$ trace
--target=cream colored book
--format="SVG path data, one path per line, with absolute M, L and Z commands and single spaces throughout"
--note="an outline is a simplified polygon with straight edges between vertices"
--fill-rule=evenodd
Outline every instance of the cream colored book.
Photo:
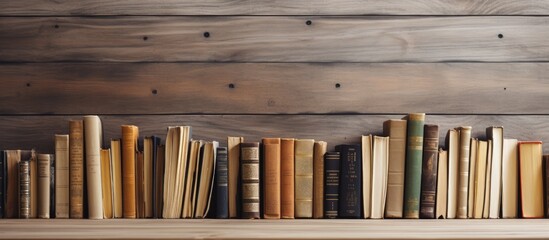
M 517 152 L 518 140 L 516 139 L 504 139 L 503 146 L 502 179 L 502 218 L 518 218 L 518 213 L 517 209 L 518 203 L 518 150 Z
M 447 203 L 448 181 L 448 152 L 441 149 L 439 151 L 437 179 L 436 208 L 435 213 L 437 219 L 445 219 L 447 212 Z
M 101 122 L 98 116 L 85 116 L 84 119 L 85 152 L 86 156 L 85 160 L 87 177 L 88 207 L 88 214 L 90 219 L 103 219 L 102 189 L 101 188 L 101 165 L 100 156 L 102 133 Z
M 240 193 L 238 192 L 239 180 L 240 156 L 240 143 L 244 142 L 244 137 L 230 137 L 230 135 L 227 139 L 228 147 L 228 192 L 229 214 L 229 218 L 238 218 L 240 215 L 240 211 L 239 207 L 240 201 Z
M 482 218 L 489 218 L 490 195 L 491 181 L 492 156 L 492 141 L 488 139 L 487 144 L 487 160 L 485 181 L 484 200 L 483 214 Z
M 38 170 L 37 168 L 38 176 L 38 199 L 37 197 L 38 205 L 38 218 L 50 218 L 50 193 L 51 175 L 50 162 L 52 156 L 49 154 L 38 154 L 37 160 Z
M 542 151 L 542 142 L 538 141 L 522 141 L 518 143 L 520 177 L 521 199 L 522 218 L 544 218 L 544 205 L 543 201 L 544 197 L 543 184 L 543 168 L 542 159 L 543 155 Z
M 55 218 L 69 218 L 69 135 L 55 135 L 55 202 Z
M 204 144 L 204 148 L 202 152 L 202 163 L 198 171 L 200 171 L 199 178 L 199 183 L 197 195 L 197 199 L 194 217 L 197 218 L 203 218 L 207 215 L 209 208 L 213 187 L 213 178 L 215 170 L 216 156 L 216 150 L 219 145 L 217 141 L 207 142 Z
M 468 186 L 469 190 L 468 199 L 468 212 L 467 217 L 469 218 L 473 218 L 474 216 L 474 208 L 475 202 L 474 198 L 475 194 L 475 189 L 476 187 L 475 182 L 477 163 L 477 155 L 478 139 L 476 138 L 471 138 L 471 142 L 470 147 L 471 148 L 470 153 L 469 177 L 469 182 Z
M 186 178 L 185 189 L 183 204 L 182 214 L 181 218 L 190 218 L 193 216 L 192 209 L 193 211 L 192 205 L 193 206 L 192 202 L 194 194 L 194 184 L 196 176 L 195 175 L 197 163 L 199 156 L 200 148 L 203 146 L 204 142 L 199 140 L 192 140 L 189 151 L 189 156 L 187 172 Z
M 103 212 L 104 212 L 103 217 L 106 219 L 114 218 L 112 202 L 112 186 L 111 175 L 111 161 L 110 157 L 111 157 L 110 149 L 101 149 L 100 155 L 101 167 L 102 196 Z
M 448 154 L 448 197 L 447 214 L 447 218 L 450 219 L 456 218 L 457 203 L 458 187 L 459 163 L 459 132 L 455 129 L 449 129 L 447 138 Z
M 388 174 L 387 193 L 385 213 L 385 218 L 402 218 L 403 214 L 404 181 L 404 176 L 406 152 L 407 120 L 392 119 L 384 122 L 383 127 L 385 136 L 389 136 L 389 153 Z
M 469 177 L 470 153 L 470 142 L 472 127 L 468 126 L 463 126 L 459 128 L 459 143 L 459 165 L 458 186 L 456 218 L 467 218 L 468 198 Z
M 314 144 L 314 139 L 297 139 L 295 142 L 295 209 L 295 218 L 312 218 L 313 208 L 313 166 Z
M 483 217 L 484 207 L 484 203 L 486 180 L 486 171 L 487 163 L 488 145 L 487 141 L 479 140 L 477 143 L 476 158 L 477 164 L 474 183 L 475 184 L 474 199 L 475 203 L 474 204 L 473 218 L 477 219 L 481 219 Z
M 187 160 L 189 148 L 189 144 L 191 137 L 191 126 L 177 126 L 175 127 L 168 127 L 168 134 L 166 140 L 165 159 L 164 192 L 163 203 L 164 201 L 163 215 L 162 213 L 163 218 L 180 218 L 182 213 L 183 197 L 184 193 L 185 179 L 187 167 Z
M 115 218 L 123 218 L 123 209 L 122 204 L 123 200 L 122 193 L 122 174 L 121 151 L 121 144 L 120 139 L 111 139 L 111 152 L 112 178 L 112 185 L 113 207 L 113 213 Z
M 492 140 L 492 161 L 491 176 L 490 199 L 489 218 L 495 219 L 496 218 L 500 218 L 501 200 L 502 177 L 503 141 L 503 127 L 490 127 L 486 129 L 486 134 L 488 138 Z
M 362 166 L 362 174 L 363 180 L 362 178 L 363 202 L 363 218 L 371 218 L 371 210 L 372 206 L 371 203 L 372 193 L 371 189 L 372 183 L 371 184 L 372 178 L 371 180 L 372 172 L 372 156 L 373 148 L 372 150 L 373 140 L 372 135 L 362 135 L 362 157 L 363 161 Z
M 389 155 L 389 137 L 385 137 L 375 136 L 374 138 L 372 160 L 372 182 L 371 219 L 382 219 L 384 215 L 385 206 L 387 193 L 388 171 Z

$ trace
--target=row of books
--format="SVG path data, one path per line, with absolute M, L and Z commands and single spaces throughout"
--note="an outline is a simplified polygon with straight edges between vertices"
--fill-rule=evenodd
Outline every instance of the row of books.
M 310 139 L 278 138 L 263 138 L 261 142 L 245 142 L 242 137 L 227 137 L 227 147 L 220 147 L 217 141 L 193 140 L 191 126 L 168 127 L 165 143 L 157 136 L 144 137 L 140 142 L 138 126 L 121 125 L 121 139 L 111 139 L 109 148 L 103 146 L 100 117 L 91 116 L 69 121 L 69 134 L 55 135 L 55 154 L 40 154 L 32 150 L 4 150 L 0 156 L 0 215 L 4 218 L 200 218 L 208 217 L 217 218 L 273 219 L 314 218 L 513 218 L 540 218 L 549 214 L 548 200 L 543 191 L 549 186 L 549 178 L 542 178 L 549 167 L 542 159 L 542 142 L 503 139 L 503 127 L 488 127 L 485 139 L 471 138 L 472 127 L 464 126 L 449 130 L 446 139 L 446 149 L 439 148 L 439 126 L 425 123 L 425 114 L 420 113 L 383 122 L 384 136 L 364 135 L 361 143 L 334 146 L 335 151 L 329 151 L 327 142 Z

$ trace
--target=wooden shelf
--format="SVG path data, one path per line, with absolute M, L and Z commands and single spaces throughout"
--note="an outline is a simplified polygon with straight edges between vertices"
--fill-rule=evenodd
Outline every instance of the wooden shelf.
M 226 220 L 206 219 L 202 220 L 164 219 L 150 219 L 128 220 L 124 219 L 104 220 L 87 220 L 61 219 L 39 220 L 2 219 L 0 223 L 0 239 L 153 239 L 536 239 L 549 237 L 549 219 L 506 219 L 484 220 L 314 220 Z

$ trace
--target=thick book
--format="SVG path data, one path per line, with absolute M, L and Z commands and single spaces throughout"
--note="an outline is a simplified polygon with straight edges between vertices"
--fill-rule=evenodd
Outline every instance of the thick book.
M 196 189 L 198 185 L 198 178 L 199 174 L 198 170 L 199 166 L 199 161 L 202 161 L 201 150 L 205 142 L 200 140 L 192 140 L 190 144 L 188 157 L 187 164 L 187 173 L 185 179 L 185 190 L 183 195 L 183 199 L 182 218 L 192 218 L 194 215 L 194 211 L 196 199 Z
M 88 208 L 89 219 L 103 219 L 102 193 L 101 186 L 101 177 L 100 154 L 102 139 L 102 132 L 100 120 L 98 116 L 84 116 L 84 126 L 86 165 Z
M 1 150 L 0 151 L 0 219 L 5 217 L 4 216 L 5 206 L 6 186 L 7 181 L 6 176 L 7 178 L 6 168 L 6 164 L 5 151 Z
M 324 173 L 325 181 L 325 188 L 324 195 L 325 193 L 324 202 L 324 214 L 325 218 L 333 219 L 338 217 L 338 210 L 339 190 L 340 168 L 340 152 L 327 152 L 325 155 L 325 175 Z
M 362 135 L 361 139 L 362 169 L 362 206 L 363 211 L 362 215 L 365 219 L 371 217 L 371 210 L 372 190 L 371 192 L 372 184 L 372 163 L 373 143 L 373 139 L 372 135 Z
M 470 154 L 469 175 L 468 186 L 469 192 L 468 197 L 467 218 L 472 219 L 470 218 L 474 218 L 474 208 L 475 198 L 474 200 L 476 188 L 475 182 L 476 176 L 476 170 L 478 166 L 477 154 L 478 148 L 478 138 L 471 138 L 470 149 Z
M 154 205 L 154 218 L 162 218 L 163 200 L 164 170 L 165 160 L 164 156 L 165 152 L 165 145 L 160 144 L 157 147 L 156 156 L 155 167 L 154 200 L 155 204 Z M 158 139 L 159 144 L 160 143 L 160 139 Z
M 56 208 L 55 218 L 69 218 L 69 135 L 55 135 L 55 159 L 56 168 L 55 181 L 56 193 L 55 200 Z
M 406 152 L 405 175 L 404 200 L 403 218 L 419 218 L 421 182 L 422 161 L 423 145 L 423 135 L 424 133 L 423 128 L 425 120 L 425 113 L 412 113 L 408 115 L 407 136 L 407 148 Z
M 549 193 L 548 188 L 549 190 L 549 155 L 543 155 L 543 169 L 544 193 L 544 199 L 545 201 L 544 206 L 545 218 L 549 217 L 549 196 L 548 198 Z
M 294 189 L 294 157 L 295 139 L 291 138 L 282 138 L 281 141 L 281 180 L 280 178 L 281 186 L 281 218 L 286 219 L 294 219 L 294 196 L 295 198 Z
M 144 216 L 146 218 L 153 218 L 153 189 L 154 157 L 156 150 L 155 141 L 154 137 L 150 136 L 144 138 L 143 147 L 143 154 L 144 158 L 143 165 L 143 194 Z
M 38 214 L 38 218 L 50 218 L 50 182 L 51 174 L 50 163 L 51 159 L 49 154 L 38 154 Z
M 264 202 L 263 218 L 268 219 L 279 219 L 281 214 L 280 209 L 280 200 L 281 196 L 280 185 L 280 161 L 281 143 L 280 138 L 262 138 L 263 150 L 262 168 L 263 172 L 262 176 L 263 192 L 263 204 Z
M 122 137 L 122 181 L 123 197 L 122 195 L 123 203 L 123 218 L 137 218 L 137 214 L 136 173 L 136 157 L 137 149 L 138 131 L 138 127 L 133 125 L 121 125 Z
M 542 150 L 542 141 L 520 141 L 518 145 L 519 156 L 520 186 L 521 193 L 520 198 L 522 214 L 522 218 L 544 218 L 544 205 L 543 201 L 544 195 L 543 189 Z
M 205 142 L 202 153 L 202 161 L 198 169 L 199 173 L 199 183 L 196 194 L 197 197 L 196 200 L 194 216 L 196 218 L 205 218 L 208 214 L 213 191 L 214 183 L 214 176 L 216 164 L 216 152 L 219 144 L 217 141 Z
M 492 140 L 487 140 L 487 160 L 485 178 L 484 200 L 482 218 L 486 219 L 489 218 L 490 200 L 491 177 L 492 155 Z
M 426 124 L 424 127 L 424 131 L 422 172 L 421 187 L 420 210 L 420 218 L 425 219 L 435 219 L 435 211 L 436 189 L 438 158 L 439 136 L 439 130 L 438 125 Z
M 491 176 L 490 199 L 489 218 L 500 218 L 500 215 L 502 192 L 501 186 L 502 182 L 502 173 L 503 151 L 503 127 L 488 127 L 486 130 L 486 135 L 488 139 L 492 140 L 492 161 Z
M 459 154 L 459 165 L 458 186 L 457 203 L 456 218 L 460 218 L 462 219 L 467 218 L 468 210 L 468 195 L 469 173 L 470 144 L 471 132 L 472 128 L 469 126 L 463 126 L 459 128 L 459 137 L 460 141 Z
M 315 141 L 314 147 L 313 162 L 313 218 L 323 218 L 324 209 L 323 205 L 324 199 L 323 201 L 324 195 L 324 156 L 327 150 L 327 143 L 324 141 Z
M 227 151 L 227 147 L 217 147 L 216 165 L 215 180 L 216 212 L 216 218 L 221 219 L 225 219 L 229 217 L 228 204 L 228 172 Z
M 295 218 L 312 218 L 313 208 L 313 166 L 314 144 L 314 139 L 296 139 L 295 144 Z
M 84 129 L 82 120 L 70 120 L 69 123 L 69 217 L 79 219 L 84 217 L 84 208 L 83 204 L 84 196 Z
M 240 168 L 240 144 L 244 141 L 243 137 L 230 137 L 230 135 L 227 139 L 228 157 L 228 192 L 229 214 L 229 218 L 239 218 L 241 210 L 240 207 L 241 206 L 240 201 L 241 194 L 240 189 L 240 174 L 239 176 Z
M 19 218 L 26 219 L 30 218 L 30 165 L 28 160 L 24 160 L 19 162 L 19 197 Z
M 110 149 L 101 149 L 100 155 L 101 169 L 102 196 L 103 212 L 103 217 L 106 219 L 114 218 L 113 205 L 113 190 L 112 192 L 113 187 L 112 176 L 111 154 Z
M 473 214 L 473 218 L 478 219 L 483 218 L 484 206 L 484 202 L 486 182 L 486 177 L 488 154 L 488 142 L 481 140 L 471 142 L 477 144 L 476 150 L 476 154 L 475 158 L 476 160 L 476 164 L 474 184 L 474 191 L 469 192 L 474 195 Z
M 436 200 L 435 204 L 436 208 L 435 214 L 437 219 L 445 219 L 447 212 L 447 202 L 448 180 L 448 151 L 440 149 L 438 153 L 438 162 L 437 181 Z
M 448 202 L 446 218 L 453 219 L 451 218 L 456 218 L 457 201 L 458 187 L 459 163 L 459 131 L 455 129 L 449 129 L 446 138 L 446 146 L 448 150 Z
M 335 149 L 340 153 L 340 159 L 341 163 L 340 172 L 340 183 L 338 209 L 338 218 L 361 218 L 362 214 L 362 189 L 361 185 L 362 181 L 362 162 L 361 145 L 357 144 L 358 145 L 337 145 Z
M 389 156 L 389 137 L 374 136 L 373 148 L 372 161 L 372 182 L 371 219 L 380 219 L 384 218 L 384 216 L 387 192 L 388 172 Z
M 518 218 L 518 178 L 518 139 L 504 139 L 503 147 L 502 178 L 502 218 Z
M 240 151 L 240 173 L 242 190 L 241 193 L 241 218 L 246 219 L 260 219 L 260 203 L 259 180 L 260 171 L 259 170 L 259 142 L 244 142 L 240 144 L 241 153 Z
M 30 213 L 29 218 L 37 218 L 38 216 L 38 179 L 38 172 L 37 174 L 38 169 L 36 152 L 33 150 L 21 150 L 21 160 L 29 160 L 30 176 Z
M 6 177 L 7 182 L 5 204 L 5 218 L 18 218 L 20 210 L 19 203 L 19 190 L 20 186 L 19 181 L 19 163 L 21 160 L 21 150 L 5 150 L 6 167 L 7 179 Z
M 404 177 L 406 150 L 407 120 L 392 119 L 384 122 L 383 127 L 384 135 L 389 137 L 389 158 L 386 207 L 385 212 L 385 218 L 402 218 L 403 214 Z

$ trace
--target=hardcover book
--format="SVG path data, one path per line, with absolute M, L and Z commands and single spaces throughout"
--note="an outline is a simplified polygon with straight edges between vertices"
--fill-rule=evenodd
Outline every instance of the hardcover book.
M 448 151 L 440 149 L 438 155 L 439 153 L 438 162 L 437 182 L 436 201 L 435 203 L 436 207 L 436 219 L 445 219 L 447 212 L 447 203 L 448 181 Z
M 19 163 L 21 160 L 21 150 L 5 150 L 6 167 L 7 179 L 6 195 L 5 206 L 5 218 L 19 218 L 20 208 L 19 199 L 20 195 L 19 191 L 20 187 L 19 180 Z
M 339 185 L 340 173 L 340 156 L 339 152 L 327 152 L 325 155 L 325 179 L 324 216 L 327 218 L 337 218 L 338 216 Z
M 481 219 L 483 217 L 484 207 L 485 188 L 486 184 L 486 179 L 488 148 L 488 141 L 479 140 L 475 141 L 477 145 L 476 150 L 476 168 L 474 184 L 474 192 L 470 192 L 474 195 L 473 214 L 473 218 L 477 219 Z
M 323 218 L 324 206 L 323 207 L 324 199 L 324 156 L 327 150 L 327 143 L 324 141 L 315 141 L 314 147 L 313 164 L 313 218 Z
M 404 208 L 404 218 L 419 218 L 421 182 L 422 161 L 423 145 L 423 135 L 424 133 L 423 128 L 425 120 L 425 113 L 413 113 L 408 115 L 407 138 L 407 145 L 405 171 Z
M 30 193 L 29 191 L 30 197 L 30 213 L 29 218 L 38 218 L 38 172 L 37 174 L 38 168 L 36 152 L 33 150 L 21 150 L 21 160 L 29 160 L 30 176 Z
M 138 127 L 133 125 L 121 125 L 122 139 L 122 181 L 123 197 L 122 195 L 123 203 L 123 218 L 137 218 L 137 198 L 136 189 L 137 191 L 136 180 L 137 171 L 136 169 L 137 163 L 136 159 L 138 134 Z
M 385 218 L 402 218 L 403 214 L 404 177 L 406 153 L 406 144 L 407 124 L 406 120 L 392 119 L 384 122 L 383 126 L 384 134 L 385 136 L 389 136 L 389 158 L 386 207 L 385 212 Z
M 367 219 L 371 217 L 371 210 L 372 206 L 371 202 L 372 198 L 372 167 L 373 139 L 372 135 L 363 135 L 361 139 L 362 168 L 362 200 L 363 218 Z M 340 158 L 340 161 L 343 161 L 343 158 Z M 340 173 L 341 176 L 341 170 Z
M 438 125 L 425 124 L 424 129 L 424 138 L 422 170 L 421 202 L 420 203 L 420 218 L 427 219 L 434 219 L 435 217 L 436 184 L 437 177 L 439 134 Z
M 38 214 L 38 218 L 50 218 L 50 187 L 51 181 L 50 156 L 49 154 L 38 154 Z
M 244 143 L 246 142 L 240 144 L 241 151 L 240 155 L 241 159 L 240 161 L 241 167 L 241 184 L 242 188 L 241 205 L 242 203 L 241 210 L 242 210 L 241 217 L 244 219 L 260 219 L 260 204 L 259 181 L 259 177 L 260 173 L 259 168 L 259 142 Z
M 504 139 L 503 147 L 502 180 L 502 218 L 518 218 L 518 197 L 519 199 L 518 188 L 519 184 L 518 183 L 518 139 Z
M 476 188 L 475 182 L 476 178 L 476 170 L 478 166 L 477 154 L 478 148 L 478 139 L 476 138 L 471 138 L 470 149 L 470 156 L 469 173 L 468 190 L 469 188 L 468 201 L 468 208 L 467 218 L 474 218 L 474 212 L 475 198 L 474 200 Z
M 161 145 L 157 145 L 156 155 L 155 168 L 155 174 L 154 203 L 155 201 L 154 208 L 154 218 L 162 218 L 163 204 L 163 196 L 164 194 L 163 189 L 164 181 L 163 183 L 164 178 L 165 164 L 165 156 L 164 158 L 165 150 L 165 146 L 160 144 Z M 159 144 L 161 139 L 158 139 Z
M 84 209 L 83 205 L 84 199 L 84 135 L 83 120 L 71 120 L 69 123 L 69 217 L 72 218 L 80 219 L 84 217 Z
M 112 173 L 112 188 L 113 206 L 113 210 L 114 218 L 123 218 L 123 209 L 122 204 L 123 200 L 122 193 L 123 195 L 122 186 L 122 167 L 121 144 L 121 139 L 111 139 L 111 147 L 110 151 L 111 155 Z
M 280 156 L 281 148 L 280 143 L 280 138 L 263 138 L 263 152 L 264 156 L 263 161 L 263 182 L 263 199 L 264 205 L 263 218 L 268 219 L 280 219 L 280 199 L 281 195 L 280 186 Z
M 455 129 L 449 129 L 446 139 L 446 145 L 448 149 L 448 177 L 447 212 L 447 218 L 452 219 L 456 218 L 457 203 L 458 187 L 459 163 L 459 131 Z
M 281 218 L 288 219 L 293 219 L 295 215 L 294 214 L 294 197 L 295 199 L 294 190 L 294 173 L 295 175 L 294 166 L 294 157 L 295 139 L 291 138 L 282 138 L 281 141 L 281 192 Z
M 542 156 L 542 141 L 522 141 L 518 143 L 520 178 L 521 201 L 522 217 L 525 218 L 544 218 L 543 191 Z
M 113 210 L 113 201 L 112 182 L 111 173 L 112 175 L 111 164 L 111 156 L 110 149 L 101 149 L 100 155 L 101 167 L 101 172 L 102 194 L 103 212 L 103 216 L 106 220 L 114 217 Z
M 84 116 L 84 131 L 85 141 L 86 165 L 88 200 L 88 213 L 90 219 L 102 219 L 103 217 L 102 192 L 101 187 L 101 177 L 100 154 L 102 139 L 102 132 L 100 120 L 98 116 Z
M 216 218 L 225 219 L 229 217 L 228 208 L 228 174 L 227 151 L 227 147 L 217 147 L 216 167 L 215 180 L 216 212 Z
M 29 161 L 25 160 L 19 162 L 19 218 L 28 219 L 30 214 L 30 168 Z
M 472 127 L 468 126 L 463 126 L 459 128 L 460 147 L 459 148 L 459 169 L 458 184 L 457 207 L 456 218 L 460 218 L 463 219 L 467 218 L 468 210 L 468 194 L 469 172 L 470 144 L 471 134 Z
M 500 218 L 500 214 L 502 193 L 501 189 L 502 179 L 503 146 L 503 127 L 490 127 L 486 129 L 486 134 L 488 139 L 492 140 L 492 159 L 491 178 L 490 197 L 490 201 L 489 218 Z
M 243 137 L 228 137 L 228 173 L 228 191 L 229 213 L 229 218 L 239 218 L 241 210 L 240 207 L 241 206 L 240 201 L 241 194 L 240 185 L 240 174 L 239 176 L 240 168 L 240 144 L 244 141 Z
M 69 135 L 55 135 L 55 165 L 56 163 L 55 170 L 56 168 L 55 181 L 56 192 L 55 201 L 55 208 L 56 212 L 55 214 L 55 218 L 69 218 Z
M 340 159 L 341 163 L 340 172 L 340 184 L 338 213 L 338 217 L 343 218 L 361 218 L 362 208 L 362 200 L 361 202 L 362 190 L 361 186 L 362 180 L 362 162 L 361 145 L 339 145 L 335 148 L 340 154 Z
M 313 171 L 314 139 L 297 139 L 295 142 L 295 218 L 312 218 L 313 210 Z

